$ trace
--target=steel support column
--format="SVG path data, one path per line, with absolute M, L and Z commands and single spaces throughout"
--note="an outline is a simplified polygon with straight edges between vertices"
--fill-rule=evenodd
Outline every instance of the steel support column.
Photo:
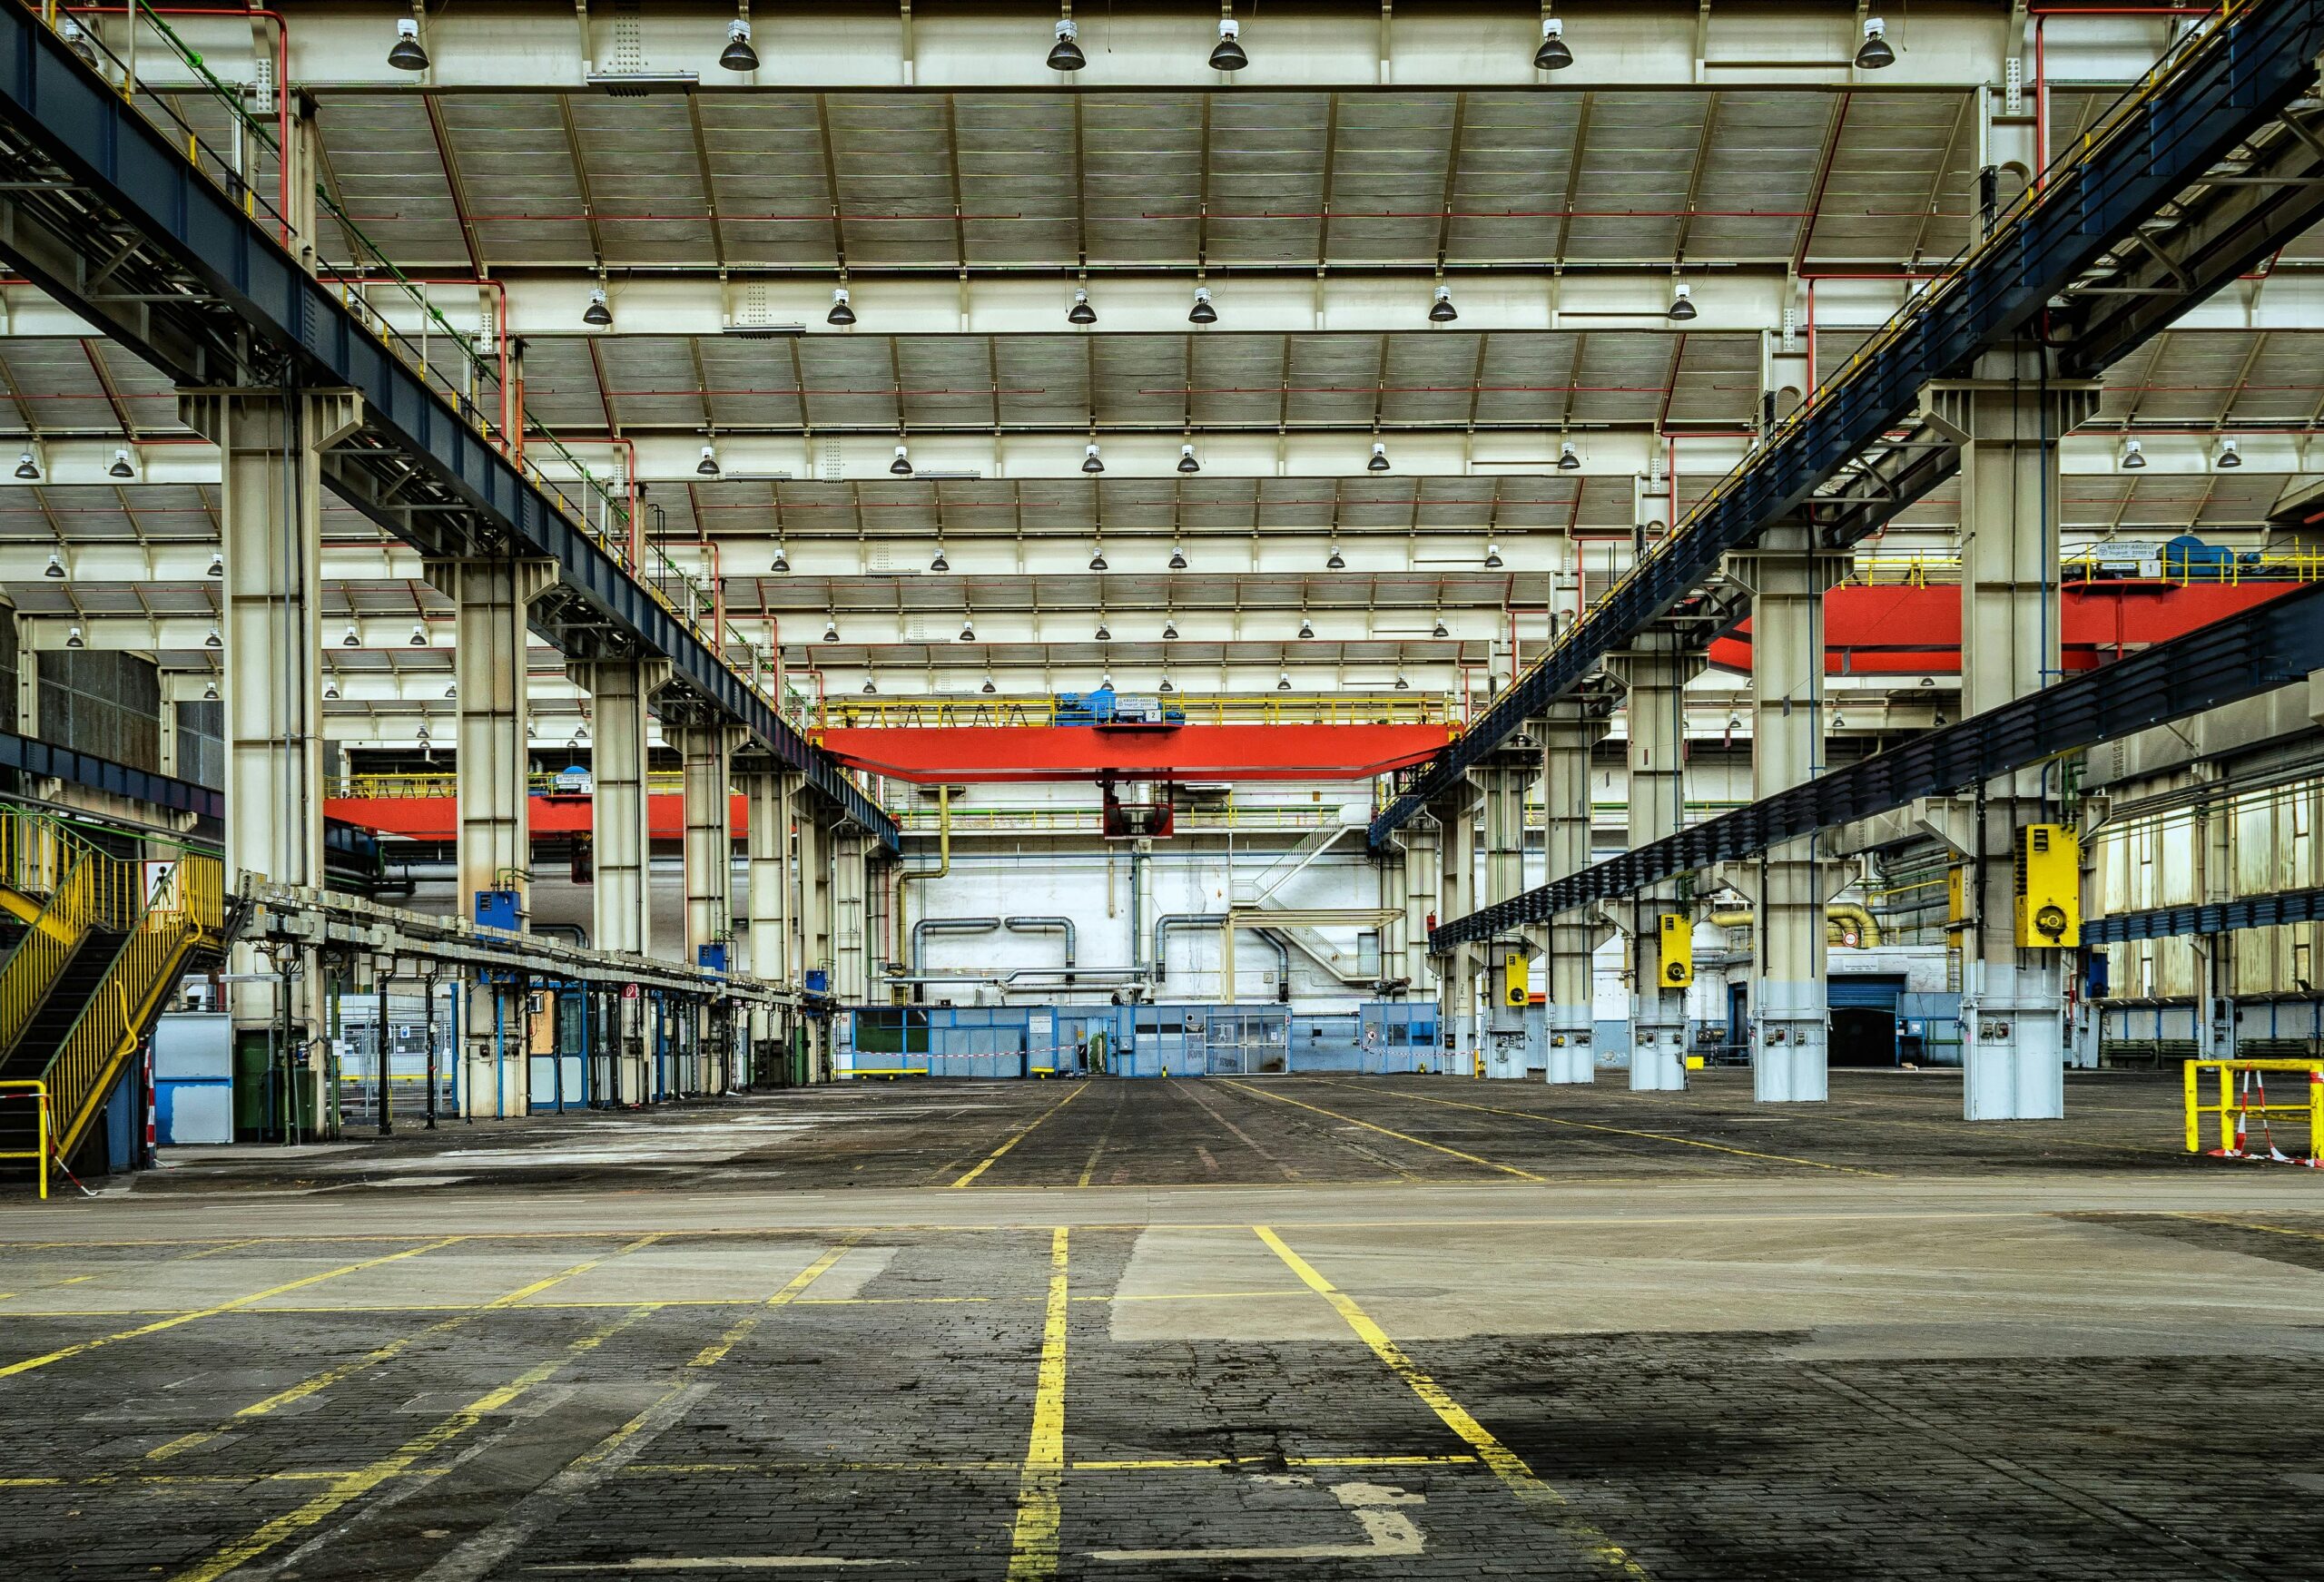
M 864 1004 L 868 999 L 870 939 L 868 843 L 860 827 L 846 823 L 835 828 L 832 845 L 831 917 L 832 994 L 843 1004 Z
M 555 565 L 543 560 L 504 557 L 428 561 L 426 578 L 456 604 L 455 673 L 458 711 L 456 791 L 458 811 L 457 904 L 460 915 L 478 919 L 480 896 L 511 895 L 517 929 L 528 923 L 530 870 L 527 662 L 529 605 L 556 579 Z M 468 996 L 469 1074 L 460 1087 L 465 1112 L 471 1115 L 521 1115 L 528 1111 L 528 1027 L 521 985 L 500 981 L 475 986 Z
M 1541 1069 L 1541 1017 L 1530 1006 L 1530 972 L 1519 979 L 1521 997 L 1513 1003 L 1510 993 L 1512 964 L 1529 961 L 1533 948 L 1525 931 L 1514 931 L 1492 942 L 1486 952 L 1482 1019 L 1484 1034 L 1479 1053 L 1485 1076 L 1519 1079 Z M 1512 899 L 1525 889 L 1523 860 L 1525 796 L 1541 766 L 1532 752 L 1515 750 L 1521 737 L 1513 740 L 1512 751 L 1497 754 L 1472 773 L 1481 787 L 1484 843 L 1484 905 Z
M 321 453 L 358 425 L 359 406 L 350 391 L 284 394 L 271 390 L 181 391 L 181 418 L 220 447 L 222 466 L 221 527 L 225 612 L 221 632 L 226 774 L 225 870 L 230 885 L 250 872 L 285 885 L 323 889 L 322 669 L 320 657 Z M 308 1095 L 312 1124 L 326 1134 L 337 1128 L 329 1096 L 318 973 L 311 948 L 272 962 L 252 947 L 237 945 L 231 954 L 228 1004 L 237 1038 L 273 1044 L 269 1065 Z M 295 1107 L 285 1107 L 285 1135 L 298 1128 Z M 34 669 L 27 651 L 20 669 Z
M 667 660 L 576 660 L 567 668 L 573 679 L 589 692 L 592 721 L 592 938 L 602 948 L 653 955 L 650 836 L 647 797 L 648 702 L 671 672 Z M 618 1001 L 616 1095 L 643 1098 L 650 1094 L 650 1065 L 643 997 Z
M 1756 909 L 1750 1006 L 1754 1027 L 1748 1041 L 1756 1099 L 1761 1102 L 1821 1102 L 1828 1097 L 1829 1019 L 1827 1000 L 1827 954 L 1825 912 L 1833 865 L 1819 859 L 1820 834 L 1782 841 L 1725 879 L 1749 896 Z M 1753 797 L 1762 799 L 1807 781 L 1824 768 L 1824 595 L 1847 571 L 1848 556 L 1819 550 L 1815 527 L 1804 521 L 1768 528 L 1751 551 L 1728 557 L 1732 573 L 1751 592 L 1753 640 Z M 1746 1042 L 1744 1028 L 1729 1028 L 1729 1038 Z
M 1963 709 L 1971 717 L 2007 704 L 2058 681 L 2060 644 L 2055 601 L 2059 572 L 2059 437 L 2094 413 L 2100 392 L 2095 382 L 2058 378 L 2053 354 L 2030 347 L 1986 353 L 1967 379 L 1934 384 L 1928 408 L 1970 437 L 1962 465 Z M 2061 951 L 2017 947 L 2014 930 L 2014 833 L 2021 825 L 2044 820 L 2056 802 L 2047 767 L 2005 774 L 1938 816 L 1971 862 L 1971 952 L 1964 971 L 1965 1113 L 1971 1119 L 2059 1118 L 2063 1115 L 2063 963 Z
M 1464 916 L 1476 909 L 1477 805 L 1472 786 L 1464 778 L 1453 794 L 1438 800 L 1431 809 L 1442 831 L 1436 915 L 1446 919 Z M 1437 961 L 1440 1034 L 1445 1057 L 1443 1068 L 1451 1074 L 1474 1075 L 1477 1057 L 1475 1007 L 1477 950 L 1473 945 L 1463 940 Z
M 775 767 L 772 760 L 750 756 L 743 761 L 743 786 L 747 804 L 746 861 L 747 968 L 753 976 L 769 982 L 785 982 L 791 978 L 791 852 L 793 802 L 800 777 Z M 775 1037 L 778 1023 L 771 1007 L 762 1006 L 752 1008 L 750 1035 L 754 1057 L 767 1053 L 765 1046 Z
M 1609 725 L 1577 700 L 1555 703 L 1535 728 L 1542 733 L 1545 882 L 1552 882 L 1588 869 L 1591 860 L 1591 751 Z M 1595 1076 L 1593 952 L 1602 932 L 1587 908 L 1556 913 L 1550 926 L 1546 995 L 1547 1080 L 1553 1085 L 1590 1084 Z
M 1704 666 L 1702 658 L 1678 632 L 1658 627 L 1639 634 L 1629 647 L 1608 656 L 1608 669 L 1627 689 L 1629 843 L 1635 848 L 1678 832 L 1683 826 L 1683 694 L 1686 683 Z M 1630 898 L 1630 1089 L 1637 1091 L 1680 1089 L 1685 1086 L 1686 996 L 1684 989 L 1663 987 L 1658 918 L 1680 908 L 1674 879 L 1647 886 Z

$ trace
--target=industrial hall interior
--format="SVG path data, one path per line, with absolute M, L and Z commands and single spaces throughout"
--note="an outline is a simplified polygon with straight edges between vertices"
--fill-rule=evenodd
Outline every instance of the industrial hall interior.
M 0 0 L 0 1577 L 14 1582 L 445 1582 L 890 1577 L 930 1582 L 2324 1582 L 2324 0 Z

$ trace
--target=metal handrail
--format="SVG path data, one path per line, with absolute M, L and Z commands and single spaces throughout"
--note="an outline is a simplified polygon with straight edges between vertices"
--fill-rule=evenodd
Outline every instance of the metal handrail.
M 185 957 L 198 946 L 222 938 L 224 904 L 223 863 L 213 858 L 186 856 L 177 861 L 163 882 L 167 891 L 148 898 L 136 924 L 43 1073 L 57 1116 L 56 1146 L 59 1155 L 69 1154 L 88 1125 L 120 1064 L 134 1047 L 146 1017 L 173 985 Z
M 0 1053 L 15 1048 L 93 929 L 126 930 L 137 914 L 136 887 L 139 866 L 76 842 L 77 849 L 64 875 L 0 969 Z
M 40 1198 L 44 1201 L 48 1196 L 52 1129 L 50 1103 L 45 1083 L 34 1080 L 0 1080 L 0 1096 L 16 1093 L 29 1093 L 35 1110 L 34 1150 L 0 1152 L 0 1160 L 29 1159 L 34 1161 Z

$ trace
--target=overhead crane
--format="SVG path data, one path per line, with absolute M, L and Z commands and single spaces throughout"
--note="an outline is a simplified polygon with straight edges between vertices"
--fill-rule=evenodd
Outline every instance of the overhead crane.
M 1956 268 L 1911 300 L 1795 414 L 1773 426 L 1752 453 L 1510 685 L 1445 751 L 1410 776 L 1368 829 L 1374 850 L 1559 700 L 1608 686 L 1600 673 L 1606 658 L 1651 631 L 1674 629 L 1697 646 L 1746 603 L 1720 574 L 1725 559 L 1803 514 L 1825 548 L 1845 549 L 1957 467 L 1959 437 L 1918 411 L 1928 383 L 1965 373 L 1983 353 L 2034 336 L 2058 350 L 2067 373 L 2092 375 L 2308 228 L 2324 212 L 2324 145 L 2312 92 L 2324 31 L 2324 0 L 2259 0 L 2229 12 L 2157 67 L 2113 128 L 2036 182 Z

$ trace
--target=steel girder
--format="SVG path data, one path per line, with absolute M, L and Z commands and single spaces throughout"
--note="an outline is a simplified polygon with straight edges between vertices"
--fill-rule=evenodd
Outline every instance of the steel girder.
M 489 442 L 473 417 L 434 390 L 214 182 L 22 5 L 0 5 L 0 159 L 15 173 L 0 192 L 0 254 L 70 309 L 186 387 L 352 388 L 361 398 L 362 425 L 325 459 L 330 486 L 386 530 L 431 555 L 519 555 L 554 561 L 566 598 L 546 602 L 544 636 L 557 643 L 576 628 L 597 627 L 597 644 L 671 659 L 675 682 L 738 721 L 763 747 L 892 850 L 899 840 L 895 823 L 593 537 Z
M 2245 897 L 2217 903 L 2177 905 L 2084 919 L 2081 931 L 2082 945 L 2091 947 L 2175 936 L 2212 934 L 2273 926 L 2324 920 L 2324 888 Z
M 2207 213 L 2248 203 L 2239 176 L 2251 165 L 2247 140 L 2267 134 L 2272 183 L 2324 174 L 2324 142 L 2283 133 L 2285 109 L 2312 89 L 2324 37 L 2324 0 L 2253 0 L 2158 70 L 2151 89 L 2076 162 L 2061 168 L 1950 275 L 1914 301 L 1661 542 L 1430 765 L 1413 774 L 1368 830 L 1374 850 L 1460 776 L 1710 576 L 1724 555 L 1807 504 L 1854 458 L 1866 454 L 1913 413 L 1930 381 L 1964 375 L 1981 354 L 2027 337 L 2052 305 L 2050 337 L 2090 310 L 2074 290 L 2102 305 L 2133 286 L 2142 307 L 2132 322 L 2110 312 L 2102 320 L 2108 355 L 2118 356 L 2257 260 L 2271 244 L 2272 229 L 2247 215 L 2206 225 Z M 2138 266 L 2137 235 L 2167 213 L 2191 241 L 2148 278 Z M 2132 260 L 2128 287 L 2115 250 Z
M 1751 856 L 1778 842 L 1903 807 L 1922 797 L 1948 794 L 2096 743 L 2292 683 L 2324 667 L 2324 585 L 2319 583 L 2015 702 L 1905 742 L 1895 748 L 1446 924 L 1431 933 L 1432 949 L 1493 937 L 1598 900 L 1625 896 L 1676 875 Z

